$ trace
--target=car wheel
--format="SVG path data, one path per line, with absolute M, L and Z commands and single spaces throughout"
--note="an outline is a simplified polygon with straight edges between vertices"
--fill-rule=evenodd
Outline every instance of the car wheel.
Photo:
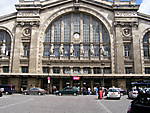
M 41 95 L 40 91 L 38 94 L 39 95 Z
M 8 92 L 5 92 L 6 95 L 8 95 Z
M 25 95 L 27 95 L 26 91 L 24 94 Z
M 62 93 L 59 93 L 59 96 L 62 96 Z
M 77 96 L 77 93 L 73 93 L 74 96 Z

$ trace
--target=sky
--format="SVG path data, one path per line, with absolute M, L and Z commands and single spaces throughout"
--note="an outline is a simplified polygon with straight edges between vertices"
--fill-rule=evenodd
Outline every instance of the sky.
M 19 0 L 0 0 L 0 16 L 8 14 L 15 12 L 16 12 L 15 8 L 15 4 L 19 2 Z M 139 10 L 139 12 L 143 13 L 148 14 L 150 15 L 150 0 L 137 0 L 137 4 L 141 4 Z

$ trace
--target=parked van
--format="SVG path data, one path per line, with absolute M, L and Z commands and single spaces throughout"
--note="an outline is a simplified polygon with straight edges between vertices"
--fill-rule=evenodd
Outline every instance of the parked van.
M 0 87 L 1 91 L 6 94 L 10 94 L 15 93 L 15 85 L 9 84 L 1 84 Z

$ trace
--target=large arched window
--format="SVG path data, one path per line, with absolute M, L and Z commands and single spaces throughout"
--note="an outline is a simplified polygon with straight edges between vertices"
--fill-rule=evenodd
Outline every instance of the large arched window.
M 11 38 L 9 34 L 5 31 L 4 30 L 0 30 L 0 56 L 10 56 L 11 44 Z
M 150 59 L 150 32 L 149 32 L 145 34 L 143 40 L 143 46 L 144 58 L 146 59 Z
M 69 56 L 78 57 L 110 57 L 110 39 L 108 31 L 105 26 L 100 20 L 93 16 L 88 14 L 82 13 L 74 13 L 72 12 L 57 18 L 56 20 L 51 23 L 47 29 L 45 34 L 44 45 L 44 50 L 43 55 L 46 56 L 54 56 L 58 57 L 60 56 L 71 57 Z

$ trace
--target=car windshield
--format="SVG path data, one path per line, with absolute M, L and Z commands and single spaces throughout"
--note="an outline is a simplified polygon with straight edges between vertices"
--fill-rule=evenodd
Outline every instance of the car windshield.
M 29 90 L 42 90 L 39 88 L 32 88 Z
M 118 90 L 116 89 L 109 89 L 109 92 L 118 92 Z

